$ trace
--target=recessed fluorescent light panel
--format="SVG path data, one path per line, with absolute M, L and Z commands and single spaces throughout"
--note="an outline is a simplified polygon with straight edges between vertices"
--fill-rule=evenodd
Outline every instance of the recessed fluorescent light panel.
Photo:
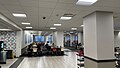
M 31 29 L 33 27 L 26 27 L 27 29 Z
M 69 33 L 73 33 L 75 32 L 71 32 Z
M 24 22 L 20 23 L 24 25 L 30 25 L 30 23 Z
M 54 24 L 54 26 L 61 26 L 61 24 Z
M 88 6 L 93 4 L 99 0 L 78 0 L 76 4 L 77 5 L 87 5 Z
M 55 27 L 51 27 L 50 29 L 57 29 Z
M 79 26 L 81 27 L 85 26 L 83 25 Z
M 13 29 L 0 29 L 0 31 L 11 31 Z
M 70 28 L 73 30 L 77 30 L 77 28 Z
M 59 19 L 62 20 L 69 20 L 73 18 L 71 17 L 67 17 L 63 16 Z
M 18 17 L 27 17 L 26 14 L 25 14 L 13 13 L 13 16 Z

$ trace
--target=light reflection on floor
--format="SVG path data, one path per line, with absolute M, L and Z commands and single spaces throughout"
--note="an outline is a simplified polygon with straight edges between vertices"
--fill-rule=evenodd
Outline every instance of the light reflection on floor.
M 77 62 L 76 58 L 77 60 L 76 56 L 76 52 L 65 52 L 66 55 L 64 56 L 50 56 L 44 57 L 46 56 L 42 57 L 39 57 L 25 58 L 23 62 L 20 64 L 18 68 L 77 68 Z

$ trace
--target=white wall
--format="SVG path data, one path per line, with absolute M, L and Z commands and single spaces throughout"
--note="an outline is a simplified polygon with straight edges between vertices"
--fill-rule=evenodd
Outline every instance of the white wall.
M 31 35 L 29 31 L 18 31 L 16 32 L 16 57 L 19 57 L 21 55 L 21 49 L 22 49 L 33 42 L 33 35 Z M 31 37 L 32 41 L 31 42 L 28 42 L 28 41 L 30 38 L 29 37 Z M 27 43 L 25 43 L 25 38 L 27 38 Z M 26 37 L 25 37 L 26 36 Z
M 96 59 L 97 59 L 97 40 L 96 36 L 97 38 L 96 33 L 97 33 L 96 30 L 96 14 L 95 13 L 91 15 L 90 15 L 85 18 L 84 18 L 83 22 L 84 26 L 83 28 L 84 32 L 84 46 L 85 50 L 84 48 L 85 54 L 85 56 L 90 57 Z
M 78 43 L 82 43 L 83 45 L 83 33 L 82 32 L 78 32 Z
M 54 45 L 57 45 L 56 41 L 57 33 L 55 32 L 53 32 L 53 41 Z
M 100 60 L 113 59 L 114 59 L 114 35 L 113 20 L 113 13 L 109 12 L 96 12 L 97 16 L 96 14 L 97 18 L 96 20 L 97 22 L 96 26 L 97 30 L 97 49 L 98 53 L 97 51 L 98 55 L 98 59 Z
M 47 36 L 45 36 L 45 42 L 46 44 L 49 40 L 49 35 Z M 51 45 L 50 42 L 47 44 Z
M 114 43 L 115 47 L 120 47 L 120 32 L 119 31 L 115 31 L 114 34 Z
M 95 12 L 85 17 L 83 23 L 84 21 L 84 42 L 85 52 L 85 56 L 98 60 L 103 60 L 112 59 L 116 58 L 114 56 L 114 37 L 113 22 L 113 13 L 105 12 Z
M 16 57 L 19 57 L 21 54 L 21 49 L 23 45 L 23 31 L 17 31 L 16 34 Z
M 64 36 L 63 31 L 57 31 L 53 33 L 53 41 L 56 46 L 60 47 L 60 46 L 64 47 Z
M 60 46 L 64 47 L 64 36 L 63 31 L 57 31 L 57 46 L 59 46 L 60 48 Z
M 23 34 L 23 38 L 24 36 L 23 40 L 24 40 L 22 47 L 23 48 L 32 43 L 33 41 L 33 35 L 31 35 L 30 31 L 24 31 Z M 32 39 L 30 43 L 29 41 L 30 37 Z M 26 39 L 26 41 L 25 41 L 25 37 Z M 28 43 L 24 43 L 26 42 L 27 42 Z
M 70 46 L 72 46 L 72 42 L 74 41 L 74 34 L 70 34 Z

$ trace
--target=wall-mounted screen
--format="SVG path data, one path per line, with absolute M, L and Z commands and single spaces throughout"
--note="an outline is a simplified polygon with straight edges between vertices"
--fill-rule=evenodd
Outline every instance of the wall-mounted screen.
M 4 41 L 0 41 L 0 51 L 4 50 Z
M 45 42 L 44 37 L 45 36 L 35 36 L 35 42 Z
M 0 41 L 0 47 L 3 48 L 4 48 L 4 42 L 2 41 Z

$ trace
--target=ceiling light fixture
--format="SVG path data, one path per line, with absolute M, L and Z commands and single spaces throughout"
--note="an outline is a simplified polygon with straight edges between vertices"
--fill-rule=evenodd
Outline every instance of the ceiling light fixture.
M 79 26 L 82 27 L 84 27 L 84 25 Z
M 24 25 L 30 25 L 30 23 L 24 22 L 20 23 Z
M 93 4 L 99 0 L 78 0 L 76 4 L 77 5 L 87 5 L 88 6 Z
M 50 27 L 50 29 L 57 29 L 54 27 Z
M 67 17 L 63 16 L 59 19 L 62 20 L 69 20 L 73 18 L 71 17 Z
M 15 13 L 11 14 L 16 17 L 27 17 L 26 14 Z
M 54 26 L 61 26 L 61 24 L 54 24 Z
M 75 32 L 71 32 L 69 33 L 73 33 Z
M 27 29 L 31 29 L 33 27 L 26 27 Z
M 0 29 L 0 31 L 11 31 L 13 29 Z
M 73 30 L 77 30 L 77 28 L 70 28 Z

